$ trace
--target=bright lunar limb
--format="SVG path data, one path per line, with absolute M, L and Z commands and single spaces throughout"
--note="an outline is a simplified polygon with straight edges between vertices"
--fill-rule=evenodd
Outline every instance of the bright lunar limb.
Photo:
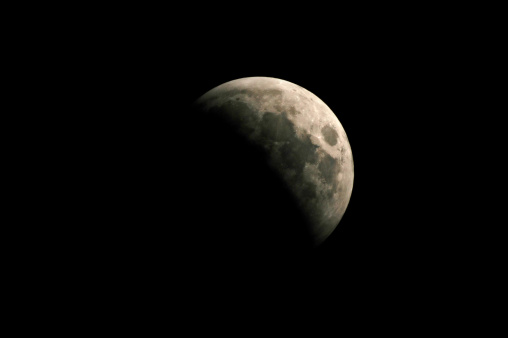
M 224 120 L 243 136 L 266 153 L 268 164 L 280 177 L 295 198 L 306 219 L 314 245 L 319 245 L 329 236 L 339 223 L 348 205 L 352 192 L 354 173 L 354 168 L 351 148 L 345 130 L 334 113 L 324 102 L 311 92 L 293 83 L 281 79 L 266 77 L 248 77 L 227 82 L 214 88 L 203 95 L 195 102 L 195 106 L 206 114 L 214 114 Z

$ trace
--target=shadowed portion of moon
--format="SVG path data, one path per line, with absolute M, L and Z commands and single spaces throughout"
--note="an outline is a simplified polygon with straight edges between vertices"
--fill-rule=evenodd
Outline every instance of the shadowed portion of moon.
M 192 227 L 187 232 L 190 252 L 207 253 L 199 260 L 201 269 L 227 269 L 233 268 L 238 271 L 244 269 L 252 269 L 253 265 L 274 266 L 287 263 L 288 259 L 303 255 L 312 248 L 311 236 L 305 216 L 293 195 L 276 171 L 267 165 L 268 157 L 263 148 L 249 142 L 244 135 L 253 131 L 250 124 L 255 119 L 252 114 L 248 114 L 248 107 L 242 104 L 229 103 L 229 107 L 237 112 L 236 118 L 245 122 L 240 128 L 232 128 L 229 121 L 219 119 L 213 114 L 202 116 L 193 128 L 193 134 L 199 135 L 205 149 L 200 154 L 191 168 L 195 179 L 192 183 L 196 192 L 195 198 L 199 211 L 194 215 L 190 215 Z M 255 121 L 261 123 L 268 123 L 271 115 L 266 115 L 265 122 Z M 284 135 L 290 135 L 292 131 L 289 126 Z M 271 136 L 275 131 L 266 130 Z
M 270 78 L 246 78 L 229 82 L 213 89 L 198 99 L 193 106 L 193 115 L 206 149 L 201 151 L 204 167 L 202 186 L 209 194 L 216 190 L 218 198 L 208 197 L 202 199 L 204 203 L 219 203 L 218 207 L 212 207 L 209 216 L 226 225 L 209 229 L 208 236 L 223 248 L 232 248 L 251 255 L 255 252 L 259 255 L 277 252 L 280 258 L 287 252 L 304 252 L 321 243 L 333 230 L 339 222 L 348 204 L 353 182 L 353 166 L 350 146 L 344 131 L 334 114 L 321 100 L 303 88 L 286 81 Z M 239 249 L 235 243 L 242 243 Z

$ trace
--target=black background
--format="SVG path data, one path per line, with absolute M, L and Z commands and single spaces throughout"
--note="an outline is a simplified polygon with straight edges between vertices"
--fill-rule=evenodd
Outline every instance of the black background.
M 429 333 L 478 329 L 483 334 L 500 315 L 496 307 L 500 304 L 503 243 L 494 243 L 503 220 L 492 212 L 504 202 L 495 169 L 502 168 L 503 151 L 491 151 L 502 142 L 504 131 L 494 132 L 500 110 L 491 106 L 500 92 L 501 69 L 494 61 L 500 56 L 499 21 L 492 17 L 496 9 L 480 10 L 476 4 L 379 4 L 265 3 L 261 1 L 228 3 L 109 4 L 64 6 L 25 6 L 8 22 L 5 69 L 14 76 L 6 79 L 5 96 L 13 102 L 4 115 L 21 123 L 6 122 L 6 150 L 16 156 L 3 162 L 19 175 L 4 175 L 16 192 L 8 196 L 4 209 L 14 214 L 4 228 L 20 236 L 4 235 L 6 264 L 15 268 L 4 276 L 15 288 L 4 288 L 14 301 L 8 312 L 25 328 L 82 331 L 137 331 L 145 337 L 149 331 L 206 334 L 232 333 L 235 337 L 253 333 L 263 336 L 294 331 L 299 335 L 316 336 L 323 327 L 334 333 Z M 290 81 L 316 94 L 336 113 L 349 138 L 356 168 L 352 197 L 341 223 L 321 247 L 310 253 L 277 249 L 278 238 L 267 231 L 272 225 L 292 227 L 300 223 L 297 210 L 263 207 L 286 201 L 265 176 L 244 175 L 244 168 L 260 169 L 259 162 L 239 150 L 234 158 L 215 153 L 223 136 L 191 112 L 188 106 L 205 92 L 225 82 L 247 76 L 270 76 Z
M 73 264 L 88 296 L 117 308 L 131 309 L 139 306 L 159 315 L 177 312 L 175 321 L 196 318 L 202 320 L 225 316 L 241 321 L 247 311 L 278 314 L 332 316 L 332 323 L 369 321 L 373 326 L 395 321 L 426 321 L 426 306 L 440 304 L 444 308 L 457 299 L 451 296 L 457 290 L 451 275 L 464 263 L 452 252 L 450 218 L 438 215 L 447 205 L 435 196 L 446 193 L 435 176 L 447 177 L 445 156 L 437 144 L 450 117 L 442 98 L 449 94 L 450 70 L 454 60 L 447 52 L 449 41 L 447 34 L 432 31 L 432 24 L 415 15 L 395 19 L 368 11 L 352 17 L 344 12 L 325 15 L 321 10 L 304 14 L 313 20 L 302 20 L 300 16 L 276 17 L 235 15 L 222 17 L 202 13 L 198 18 L 176 10 L 168 17 L 126 17 L 111 21 L 111 27 L 101 27 L 91 37 L 88 30 L 78 34 L 80 42 L 67 52 L 70 60 L 68 78 L 84 80 L 78 87 L 70 89 L 73 107 L 78 103 L 79 146 L 72 150 L 79 155 L 72 167 L 79 179 L 80 202 L 70 208 L 80 225 L 68 245 L 79 253 Z M 200 230 L 221 227 L 221 211 L 238 218 L 238 227 L 247 216 L 223 206 L 221 191 L 202 191 L 203 176 L 213 167 L 213 150 L 201 136 L 195 118 L 189 112 L 189 105 L 207 91 L 227 81 L 248 76 L 266 76 L 280 78 L 302 86 L 322 99 L 335 113 L 349 136 L 356 174 L 350 203 L 340 224 L 323 245 L 311 253 L 281 265 L 278 261 L 246 264 L 231 251 L 221 252 L 223 264 L 203 241 Z M 250 199 L 265 197 L 261 192 Z

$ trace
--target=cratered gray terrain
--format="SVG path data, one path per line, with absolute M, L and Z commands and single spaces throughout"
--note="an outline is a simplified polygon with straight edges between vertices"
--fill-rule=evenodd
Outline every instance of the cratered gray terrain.
M 209 130 L 202 135 L 204 145 L 214 145 L 206 148 L 203 152 L 219 153 L 231 143 L 238 142 L 245 144 L 245 148 L 235 148 L 222 157 L 209 157 L 209 161 L 216 161 L 216 165 L 221 165 L 225 158 L 231 158 L 229 164 L 246 157 L 248 161 L 255 158 L 255 170 L 251 164 L 231 170 L 233 185 L 246 186 L 243 196 L 249 195 L 249 181 L 262 182 L 256 176 L 268 171 L 272 177 L 264 192 L 247 201 L 252 205 L 249 214 L 241 215 L 235 227 L 242 227 L 242 221 L 257 213 L 264 215 L 258 218 L 258 223 L 269 222 L 272 218 L 270 212 L 276 212 L 276 205 L 286 203 L 283 199 L 291 200 L 294 206 L 283 211 L 270 226 L 276 227 L 285 222 L 303 224 L 300 230 L 313 248 L 318 246 L 335 230 L 346 210 L 352 193 L 354 174 L 352 152 L 345 130 L 334 113 L 324 102 L 311 92 L 293 83 L 281 79 L 266 77 L 248 77 L 227 82 L 212 89 L 197 99 L 194 105 L 197 121 L 205 124 L 201 130 Z M 286 224 L 279 239 L 291 236 L 292 224 Z M 275 184 L 288 193 L 270 198 L 272 188 L 276 189 Z M 220 211 L 225 214 L 232 212 L 227 205 Z M 254 205 L 265 198 L 271 201 L 258 206 Z M 224 138 L 224 133 L 235 134 L 234 139 Z M 216 138 L 223 138 L 221 145 L 214 144 Z M 270 237 L 272 231 L 268 228 L 263 236 Z M 224 181 L 228 179 L 228 174 L 219 178 Z M 245 175 L 233 171 L 245 170 Z M 220 191 L 221 182 L 214 187 Z M 216 217 L 220 224 L 220 212 Z M 242 199 L 241 195 L 232 198 Z M 236 194 L 243 189 L 237 188 Z

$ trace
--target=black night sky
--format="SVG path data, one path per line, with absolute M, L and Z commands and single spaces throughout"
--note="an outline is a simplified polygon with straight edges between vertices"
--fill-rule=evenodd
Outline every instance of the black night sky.
M 436 123 L 440 115 L 438 99 L 444 84 L 437 80 L 438 72 L 448 61 L 437 53 L 438 48 L 427 40 L 425 31 L 406 22 L 391 25 L 380 19 L 369 24 L 353 20 L 319 26 L 317 18 L 310 27 L 275 25 L 268 29 L 254 29 L 251 21 L 208 20 L 202 25 L 181 26 L 161 20 L 143 21 L 143 28 L 132 24 L 120 34 L 115 30 L 98 41 L 99 47 L 86 55 L 81 71 L 96 84 L 87 89 L 88 123 L 93 126 L 88 145 L 95 149 L 84 185 L 95 193 L 84 216 L 93 224 L 85 236 L 94 249 L 83 254 L 82 260 L 93 275 L 109 284 L 110 293 L 117 294 L 119 302 L 142 302 L 145 294 L 154 306 L 158 298 L 178 310 L 182 318 L 195 316 L 193 308 L 201 308 L 210 319 L 219 306 L 240 312 L 261 306 L 268 311 L 275 311 L 273 307 L 319 311 L 331 306 L 358 322 L 390 315 L 413 319 L 405 310 L 432 299 L 447 286 L 440 278 L 450 272 L 450 256 L 443 247 L 448 235 L 435 216 L 440 207 L 426 197 L 439 192 L 432 178 L 439 169 L 442 158 L 435 154 L 433 161 L 424 160 L 433 150 L 436 135 L 442 132 Z M 203 135 L 189 109 L 191 103 L 207 91 L 227 81 L 249 76 L 266 76 L 284 79 L 306 88 L 324 101 L 336 114 L 348 135 L 354 159 L 355 176 L 351 201 L 340 224 L 324 244 L 311 254 L 296 257 L 285 265 L 276 260 L 245 261 L 232 249 L 213 252 L 214 229 L 226 226 L 252 224 L 253 215 L 244 214 L 240 202 L 228 199 L 235 207 L 225 204 L 219 181 L 203 180 L 221 163 L 214 163 L 214 149 Z M 249 197 L 251 202 L 264 198 L 263 191 L 258 190 Z M 242 176 L 237 174 L 235 188 L 242 192 Z M 131 293 L 130 300 L 119 300 L 126 289 Z M 365 311 L 382 313 L 378 316 L 368 316 Z M 222 212 L 230 224 L 225 226 Z

